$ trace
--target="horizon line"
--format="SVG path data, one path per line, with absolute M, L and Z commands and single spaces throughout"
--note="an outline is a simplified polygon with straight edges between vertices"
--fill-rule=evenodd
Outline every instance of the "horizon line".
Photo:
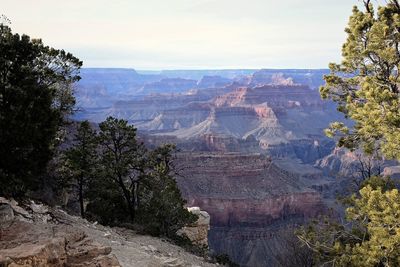
M 241 68 L 180 68 L 152 69 L 145 69 L 130 67 L 83 67 L 80 69 L 122 69 L 126 70 L 145 71 L 223 71 L 244 70 L 329 70 L 329 68 L 306 68 L 302 67 L 290 68 Z

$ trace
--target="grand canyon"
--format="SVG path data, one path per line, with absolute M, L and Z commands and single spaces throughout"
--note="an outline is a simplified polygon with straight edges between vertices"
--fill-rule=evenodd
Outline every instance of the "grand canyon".
M 296 227 L 334 207 L 334 201 L 338 188 L 343 188 L 343 178 L 352 165 L 357 164 L 357 158 L 353 153 L 335 148 L 335 142 L 325 136 L 324 129 L 333 121 L 345 121 L 332 102 L 321 100 L 318 89 L 323 83 L 323 75 L 327 74 L 328 70 L 285 69 L 237 70 L 136 71 L 132 69 L 83 69 L 81 73 L 82 79 L 75 87 L 79 110 L 75 115 L 76 120 L 86 119 L 94 123 L 102 121 L 108 116 L 126 119 L 139 130 L 140 139 L 150 147 L 165 143 L 175 143 L 180 150 L 177 154 L 178 184 L 189 206 L 198 206 L 211 215 L 211 228 L 209 232 L 209 247 L 213 253 L 228 254 L 231 259 L 242 266 L 275 266 L 277 254 L 284 250 L 282 237 Z
M 0 266 L 97 267 L 263 267 L 360 266 L 367 267 L 400 266 L 400 0 L 275 1 L 269 0 L 234 1 L 225 0 L 71 1 L 15 1 L 2 1 L 0 16 Z

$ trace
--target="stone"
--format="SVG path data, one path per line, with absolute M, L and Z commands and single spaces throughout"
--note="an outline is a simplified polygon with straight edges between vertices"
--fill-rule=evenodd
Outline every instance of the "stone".
M 32 201 L 29 207 L 30 207 L 33 212 L 35 213 L 44 214 L 48 212 L 49 211 L 47 207 L 42 204 L 34 204 L 36 203 Z
M 51 267 L 72 266 L 70 267 L 97 266 L 105 267 L 112 266 L 120 266 L 117 259 L 111 254 L 111 248 L 97 243 L 86 237 L 85 233 L 70 226 L 62 225 L 52 225 L 48 224 L 27 222 L 16 220 L 12 225 L 3 227 L 0 239 L 0 266 L 46 266 Z
M 270 251 L 277 251 L 269 248 L 279 247 L 278 229 L 284 229 L 291 226 L 292 218 L 295 223 L 302 222 L 303 218 L 310 218 L 323 213 L 325 208 L 321 195 L 317 192 L 305 186 L 298 175 L 284 170 L 273 162 L 269 156 L 260 154 L 228 153 L 216 153 L 186 152 L 178 155 L 179 163 L 182 169 L 182 176 L 178 177 L 177 181 L 187 201 L 188 205 L 197 207 L 209 213 L 211 218 L 211 228 L 207 236 L 209 246 L 218 254 L 230 252 L 230 258 L 235 262 L 244 266 L 259 266 L 256 264 L 273 258 L 261 259 L 261 255 L 271 255 Z M 201 242 L 197 237 L 206 235 L 208 229 L 203 226 L 195 228 L 185 227 L 186 235 L 197 242 L 205 244 L 205 239 Z M 273 266 L 271 259 L 265 266 Z M 195 208 L 193 212 L 198 213 L 199 209 Z M 205 223 L 209 220 L 204 217 Z M 257 253 L 252 252 L 257 249 Z
M 14 212 L 10 205 L 2 203 L 1 205 L 0 203 L 0 223 L 1 223 L 13 220 L 14 218 Z
M 161 266 L 164 267 L 183 267 L 184 265 L 184 263 L 180 260 L 177 258 L 167 258 L 163 257 L 165 258 L 161 258 Z
M 18 202 L 13 199 L 11 199 L 9 200 L 2 197 L 0 197 L 0 205 L 1 203 L 10 205 L 14 212 L 14 215 L 21 215 L 26 218 L 32 218 L 32 216 L 29 212 L 22 208 L 23 207 L 18 206 Z

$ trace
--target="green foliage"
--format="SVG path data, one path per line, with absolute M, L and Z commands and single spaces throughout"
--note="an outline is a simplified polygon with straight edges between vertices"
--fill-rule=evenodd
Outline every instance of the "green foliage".
M 400 124 L 399 75 L 400 53 L 399 45 L 400 39 L 400 6 L 397 0 L 391 0 L 384 6 L 379 6 L 376 12 L 369 1 L 364 1 L 365 11 L 361 11 L 355 6 L 346 31 L 347 39 L 342 49 L 343 60 L 341 64 L 330 64 L 331 75 L 325 76 L 326 85 L 320 88 L 321 97 L 332 99 L 338 103 L 338 110 L 344 113 L 346 117 L 351 119 L 356 123 L 350 128 L 339 122 L 333 123 L 326 132 L 328 136 L 339 136 L 338 145 L 353 149 L 360 146 L 365 152 L 370 154 L 378 152 L 388 158 L 400 159 Z
M 135 214 L 137 202 L 137 191 L 138 185 L 144 176 L 146 150 L 143 144 L 138 143 L 136 139 L 136 129 L 132 126 L 127 124 L 125 120 L 108 117 L 105 122 L 100 123 L 99 143 L 100 145 L 100 166 L 102 170 L 102 176 L 118 187 L 125 199 L 131 221 L 135 221 Z
M 87 122 L 83 122 L 79 127 L 74 146 L 66 152 L 66 165 L 74 184 L 78 185 L 83 184 L 82 191 L 89 201 L 87 208 L 88 217 L 99 221 L 104 224 L 140 223 L 143 230 L 154 235 L 159 235 L 176 238 L 176 231 L 188 224 L 195 222 L 199 218 L 184 207 L 186 203 L 182 196 L 174 178 L 173 154 L 175 150 L 175 145 L 166 145 L 159 147 L 152 151 L 148 151 L 144 146 L 136 140 L 136 129 L 125 121 L 110 117 L 100 124 L 100 131 L 97 138 L 96 133 L 92 130 Z M 95 155 L 97 150 L 99 158 L 97 161 Z
M 86 208 L 86 217 L 94 221 L 98 221 L 100 223 L 104 225 L 108 225 L 115 226 L 127 221 L 127 214 L 128 208 L 125 199 L 121 193 L 117 185 L 110 183 L 110 181 L 98 176 L 97 179 L 92 180 L 88 191 L 87 195 L 89 202 Z
M 388 177 L 373 176 L 366 180 L 362 183 L 360 188 L 365 188 L 363 187 L 369 186 L 373 189 L 376 190 L 379 188 L 380 188 L 385 191 L 394 189 L 395 187 L 393 180 Z
M 74 140 L 74 145 L 65 151 L 64 156 L 63 177 L 64 179 L 63 188 L 69 188 L 78 192 L 78 196 L 80 205 L 80 212 L 82 217 L 85 217 L 84 201 L 90 185 L 96 175 L 97 165 L 98 167 L 97 148 L 97 139 L 96 132 L 91 127 L 88 121 L 84 121 L 79 124 Z
M 142 219 L 147 222 L 146 227 L 148 231 L 155 235 L 161 235 L 171 237 L 175 236 L 176 232 L 185 225 L 194 223 L 199 217 L 191 213 L 183 206 L 187 203 L 182 197 L 179 189 L 173 176 L 172 154 L 175 149 L 175 145 L 164 145 L 150 152 L 148 160 L 151 167 L 147 178 L 144 184 L 143 189 L 140 193 L 143 204 L 140 207 Z
M 368 185 L 360 190 L 360 197 L 355 199 L 354 206 L 350 207 L 346 210 L 347 219 L 351 221 L 359 221 L 363 223 L 368 234 L 366 239 L 352 247 L 346 247 L 350 252 L 350 257 L 343 259 L 357 266 L 363 265 L 366 266 L 400 266 L 400 211 L 400 196 L 397 189 L 393 189 L 385 192 L 380 188 L 374 189 Z
M 32 189 L 38 184 L 39 177 L 44 173 L 47 163 L 51 159 L 53 149 L 57 142 L 57 137 L 66 115 L 72 112 L 72 108 L 75 103 L 70 85 L 79 79 L 78 71 L 82 63 L 71 54 L 61 50 L 57 50 L 43 45 L 42 41 L 31 39 L 26 35 L 13 34 L 8 26 L 0 24 L 0 157 L 0 195 L 23 195 L 27 190 Z
M 302 228 L 299 232 L 299 238 L 314 251 L 315 259 L 321 263 L 325 264 L 329 263 L 335 266 L 400 266 L 400 196 L 398 190 L 393 188 L 388 181 L 377 177 L 373 177 L 366 181 L 365 186 L 360 190 L 358 195 L 354 194 L 349 202 L 349 206 L 346 210 L 346 217 L 348 224 L 333 221 L 328 218 L 314 222 L 314 224 Z M 384 185 L 386 190 L 380 186 Z
M 343 60 L 341 64 L 330 64 L 331 75 L 325 76 L 326 85 L 320 88 L 321 97 L 332 99 L 338 103 L 338 110 L 354 121 L 354 126 L 350 127 L 338 122 L 333 123 L 326 132 L 328 136 L 339 136 L 338 145 L 352 149 L 362 148 L 366 153 L 400 160 L 400 116 L 399 77 L 400 51 L 399 47 L 400 37 L 400 5 L 397 0 L 389 0 L 385 6 L 380 6 L 376 12 L 370 0 L 364 0 L 365 11 L 361 11 L 355 6 L 346 31 L 348 37 L 342 49 Z M 324 265 L 337 266 L 400 266 L 400 198 L 399 193 L 390 179 L 373 176 L 362 182 L 359 192 L 346 200 L 346 219 L 348 223 L 336 222 L 329 218 L 317 222 L 301 229 L 298 236 L 308 247 L 314 250 L 315 259 Z
M 173 243 L 183 248 L 190 253 L 200 257 L 207 258 L 209 255 L 209 249 L 207 245 L 201 245 L 193 243 L 185 234 L 178 234 L 180 235 L 175 235 L 170 238 Z

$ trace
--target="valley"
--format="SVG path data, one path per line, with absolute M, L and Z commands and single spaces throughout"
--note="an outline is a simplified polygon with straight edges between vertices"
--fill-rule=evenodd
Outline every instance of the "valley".
M 152 147 L 165 143 L 175 143 L 180 151 L 176 156 L 177 178 L 178 184 L 189 206 L 198 206 L 211 215 L 211 228 L 209 234 L 209 249 L 216 254 L 228 254 L 233 261 L 243 266 L 277 266 L 276 258 L 284 246 L 282 237 L 311 218 L 325 213 L 332 205 L 338 185 L 336 177 L 339 168 L 327 163 L 334 153 L 335 143 L 324 135 L 323 130 L 333 121 L 345 121 L 333 103 L 321 100 L 318 90 L 328 70 L 271 70 L 169 71 L 141 73 L 133 70 L 104 69 L 100 70 L 87 69 L 82 72 L 82 79 L 77 85 L 77 100 L 81 111 L 75 115 L 78 120 L 87 119 L 93 122 L 99 122 L 110 116 L 126 119 L 138 129 L 140 138 L 146 145 Z

